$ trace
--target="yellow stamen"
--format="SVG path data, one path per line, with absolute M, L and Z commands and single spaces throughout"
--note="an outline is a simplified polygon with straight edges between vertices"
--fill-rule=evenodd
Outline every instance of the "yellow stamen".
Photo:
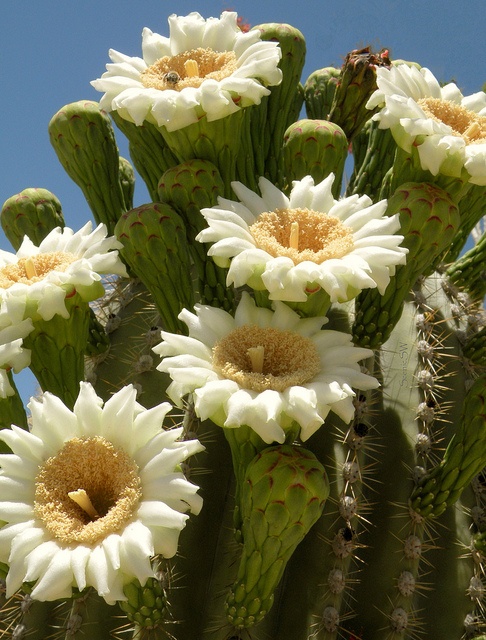
M 264 346 L 259 345 L 255 347 L 251 347 L 247 349 L 247 353 L 250 359 L 251 363 L 252 372 L 257 373 L 263 373 L 264 350 Z
M 32 279 L 38 275 L 35 264 L 34 260 L 31 258 L 27 258 L 24 263 L 25 269 L 26 274 L 28 279 Z
M 68 497 L 81 507 L 93 520 L 99 517 L 99 515 L 93 505 L 87 493 L 84 489 L 79 489 L 75 491 L 68 492 Z
M 473 140 L 474 139 L 479 136 L 481 132 L 481 128 L 478 122 L 473 122 L 466 130 L 463 135 L 467 139 Z
M 199 70 L 197 61 L 193 59 L 190 59 L 184 62 L 184 66 L 186 73 L 188 77 L 195 77 L 199 76 Z
M 293 249 L 298 250 L 299 246 L 299 223 L 296 221 L 291 223 L 290 233 L 289 246 L 289 247 Z

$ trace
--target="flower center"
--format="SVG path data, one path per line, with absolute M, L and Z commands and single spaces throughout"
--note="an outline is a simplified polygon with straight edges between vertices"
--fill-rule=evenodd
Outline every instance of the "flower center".
M 310 339 L 294 332 L 268 327 L 264 328 L 253 325 L 244 325 L 237 328 L 216 343 L 213 348 L 213 366 L 221 375 L 238 383 L 241 387 L 259 392 L 269 389 L 282 392 L 289 387 L 303 384 L 315 377 L 320 369 L 320 360 L 317 348 Z
M 265 212 L 259 215 L 255 223 L 251 225 L 249 229 L 258 247 L 275 257 L 283 256 L 288 257 L 296 264 L 305 261 L 311 261 L 318 264 L 333 258 L 339 258 L 349 253 L 354 247 L 351 229 L 343 225 L 339 219 L 330 215 L 305 208 L 298 209 L 277 209 L 271 212 Z
M 51 271 L 65 271 L 68 267 L 77 258 L 72 254 L 59 251 L 42 253 L 26 258 L 20 258 L 17 262 L 7 265 L 0 270 L 0 288 L 6 289 L 17 283 L 30 284 L 40 281 Z
M 212 79 L 219 81 L 235 72 L 237 68 L 236 54 L 232 51 L 216 52 L 208 48 L 197 48 L 172 56 L 164 56 L 149 67 L 141 74 L 141 82 L 146 87 L 160 90 L 171 89 L 180 91 L 186 87 L 199 87 L 205 79 Z
M 418 103 L 426 115 L 437 121 L 450 126 L 453 131 L 453 135 L 458 136 L 463 138 L 467 144 L 473 144 L 486 143 L 486 118 L 453 102 L 436 98 L 423 98 L 418 101 Z
M 63 543 L 68 544 L 76 543 L 95 544 L 109 535 L 118 532 L 133 518 L 134 512 L 141 498 L 141 484 L 137 465 L 127 454 L 102 437 L 96 436 L 85 438 L 74 438 L 66 442 L 60 451 L 54 456 L 48 459 L 40 469 L 35 481 L 35 513 L 52 535 Z

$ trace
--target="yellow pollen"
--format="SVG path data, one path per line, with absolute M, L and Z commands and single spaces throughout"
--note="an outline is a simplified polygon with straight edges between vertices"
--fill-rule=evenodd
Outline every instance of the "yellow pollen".
M 260 346 L 252 347 L 248 348 L 247 352 L 251 362 L 251 370 L 256 373 L 263 373 L 264 350 L 264 346 L 258 345 Z
M 168 89 L 180 91 L 186 87 L 199 88 L 205 79 L 212 79 L 219 81 L 229 76 L 237 70 L 237 59 L 234 51 L 217 52 L 209 48 L 199 48 L 183 52 L 173 56 L 164 56 L 151 65 L 141 74 L 140 79 L 143 85 L 148 88 L 154 88 L 158 90 L 164 90 Z
M 84 489 L 79 489 L 77 490 L 68 492 L 68 497 L 81 507 L 93 520 L 99 517 L 99 515 L 95 509 L 87 493 Z
M 299 223 L 296 221 L 291 223 L 290 233 L 289 246 L 291 248 L 298 250 L 299 248 Z
M 463 138 L 467 144 L 482 144 L 486 143 L 486 116 L 481 116 L 459 104 L 449 101 L 436 98 L 423 98 L 417 102 L 427 116 L 438 122 L 443 123 L 451 127 L 453 135 Z
M 305 208 L 295 209 L 278 209 L 260 214 L 255 222 L 249 228 L 257 246 L 274 257 L 287 256 L 296 264 L 305 261 L 311 261 L 318 264 L 333 258 L 340 258 L 352 251 L 354 246 L 351 228 L 345 226 L 337 217 Z
M 318 350 L 312 340 L 295 332 L 269 327 L 261 327 L 254 325 L 244 325 L 235 329 L 214 345 L 212 363 L 214 368 L 222 377 L 235 381 L 243 388 L 259 392 L 269 389 L 281 392 L 290 387 L 302 385 L 314 378 L 320 370 L 320 358 Z
M 5 289 L 10 287 L 16 283 L 31 284 L 43 280 L 48 273 L 52 271 L 65 271 L 69 266 L 73 262 L 78 258 L 72 254 L 59 251 L 54 252 L 41 253 L 27 258 L 20 258 L 17 262 L 7 265 L 0 270 L 0 287 Z
M 81 438 L 74 438 L 66 442 L 57 454 L 46 461 L 40 468 L 35 481 L 34 510 L 36 517 L 41 520 L 47 531 L 58 540 L 65 544 L 80 543 L 89 545 L 97 543 L 113 533 L 119 533 L 135 517 L 135 513 L 142 496 L 141 483 L 137 465 L 128 455 L 101 436 Z
M 196 61 L 197 60 L 189 59 L 184 63 L 184 67 L 186 72 L 187 77 L 195 77 L 199 76 L 199 72 L 198 65 Z

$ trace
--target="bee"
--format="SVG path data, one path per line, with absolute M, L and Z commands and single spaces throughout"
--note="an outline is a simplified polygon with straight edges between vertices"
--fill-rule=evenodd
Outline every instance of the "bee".
M 166 83 L 171 85 L 175 85 L 180 81 L 180 77 L 178 73 L 175 71 L 169 71 L 164 75 L 164 79 Z

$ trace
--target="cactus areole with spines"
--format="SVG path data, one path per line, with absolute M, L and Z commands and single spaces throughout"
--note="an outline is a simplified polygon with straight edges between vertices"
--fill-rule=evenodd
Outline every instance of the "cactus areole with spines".
M 60 201 L 47 189 L 27 188 L 5 200 L 0 223 L 15 252 L 0 251 L 0 639 L 257 640 L 484 640 L 486 635 L 486 324 L 483 300 L 485 292 L 486 96 L 483 90 L 466 97 L 453 82 L 442 86 L 428 69 L 367 48 L 344 53 L 342 69 L 324 66 L 303 79 L 305 36 L 289 24 L 268 23 L 251 27 L 232 10 L 215 18 L 170 15 L 168 37 L 144 28 L 141 58 L 110 50 L 106 72 L 91 84 L 103 94 L 100 102 L 81 100 L 61 107 L 48 124 L 51 145 L 68 175 L 82 191 L 95 220 L 78 231 L 66 227 Z M 16 374 L 29 366 L 41 388 L 25 410 L 15 383 Z M 151 201 L 134 207 L 135 173 L 145 182 Z M 128 137 L 130 160 L 118 156 L 117 136 Z

